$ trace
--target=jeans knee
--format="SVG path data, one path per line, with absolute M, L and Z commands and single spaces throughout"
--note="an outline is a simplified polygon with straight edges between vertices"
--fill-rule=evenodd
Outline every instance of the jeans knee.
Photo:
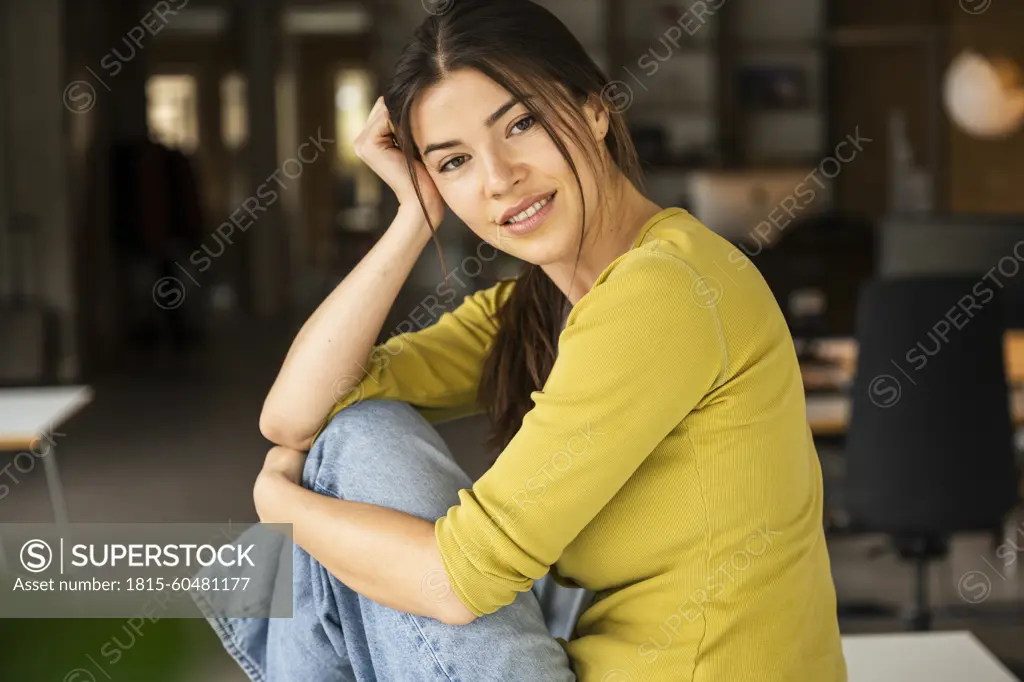
M 338 413 L 324 429 L 309 453 L 303 475 L 303 486 L 325 495 L 389 507 L 424 517 L 442 515 L 450 505 L 458 503 L 458 489 L 471 486 L 471 481 L 455 462 L 438 432 L 410 404 L 392 400 L 366 400 L 354 404 Z
M 323 429 L 308 454 L 303 475 L 303 485 L 309 488 L 332 488 L 347 467 L 347 460 L 358 455 L 358 451 L 376 440 L 375 435 L 383 435 L 386 439 L 416 426 L 415 418 L 420 417 L 411 406 L 404 402 L 389 400 L 366 400 L 355 403 L 336 414 Z

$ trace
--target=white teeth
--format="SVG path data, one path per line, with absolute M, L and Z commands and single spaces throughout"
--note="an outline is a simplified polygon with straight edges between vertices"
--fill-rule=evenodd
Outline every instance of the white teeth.
M 519 214 L 511 218 L 507 222 L 507 224 L 512 224 L 520 222 L 532 216 L 548 203 L 551 197 L 548 197 L 537 202 Z

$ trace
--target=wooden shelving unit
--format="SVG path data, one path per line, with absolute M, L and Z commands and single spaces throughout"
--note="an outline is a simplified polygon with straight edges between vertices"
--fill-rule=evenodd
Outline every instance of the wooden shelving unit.
M 771 8 L 761 0 L 730 0 L 712 14 L 691 13 L 692 0 L 540 0 L 565 22 L 606 70 L 609 77 L 632 89 L 634 98 L 627 114 L 635 132 L 661 131 L 666 152 L 648 167 L 654 172 L 695 168 L 687 159 L 703 158 L 698 167 L 734 169 L 791 165 L 822 153 L 826 132 L 825 102 L 828 43 L 825 28 L 825 0 L 775 0 Z M 752 67 L 796 69 L 804 75 L 808 100 L 796 107 L 774 109 L 745 102 L 741 79 L 745 70 Z

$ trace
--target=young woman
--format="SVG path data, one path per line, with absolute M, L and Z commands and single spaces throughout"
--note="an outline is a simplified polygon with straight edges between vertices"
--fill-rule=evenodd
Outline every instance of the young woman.
M 358 154 L 395 191 L 401 208 L 377 245 L 305 322 L 266 400 L 260 428 L 273 443 L 253 495 L 262 521 L 294 524 L 294 619 L 213 621 L 225 644 L 253 680 L 566 681 L 842 682 L 846 677 L 822 521 L 822 484 L 792 340 L 772 294 L 750 260 L 682 209 L 658 207 L 640 192 L 636 158 L 624 120 L 601 101 L 608 80 L 564 26 L 546 10 L 525 0 L 466 0 L 423 22 L 397 64 L 392 84 L 357 141 Z M 468 296 L 429 326 L 373 344 L 403 283 L 447 208 L 489 245 L 526 261 L 520 276 Z M 500 456 L 475 484 L 457 467 L 432 424 L 477 412 L 488 414 Z M 558 582 L 596 593 L 567 641 L 550 637 L 531 587 L 548 573 Z

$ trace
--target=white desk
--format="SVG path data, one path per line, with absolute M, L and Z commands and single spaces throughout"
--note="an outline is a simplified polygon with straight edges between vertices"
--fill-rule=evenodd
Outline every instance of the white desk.
M 85 386 L 55 386 L 0 389 L 0 451 L 24 451 L 33 446 L 40 437 L 59 427 L 89 403 L 93 397 L 92 388 Z M 41 456 L 56 523 L 67 524 L 66 506 L 56 462 L 56 451 L 61 448 L 58 443 L 45 456 Z
M 930 632 L 926 633 L 902 633 L 875 635 L 849 635 L 842 638 L 843 648 L 847 664 L 849 682 L 1020 682 L 970 632 Z

